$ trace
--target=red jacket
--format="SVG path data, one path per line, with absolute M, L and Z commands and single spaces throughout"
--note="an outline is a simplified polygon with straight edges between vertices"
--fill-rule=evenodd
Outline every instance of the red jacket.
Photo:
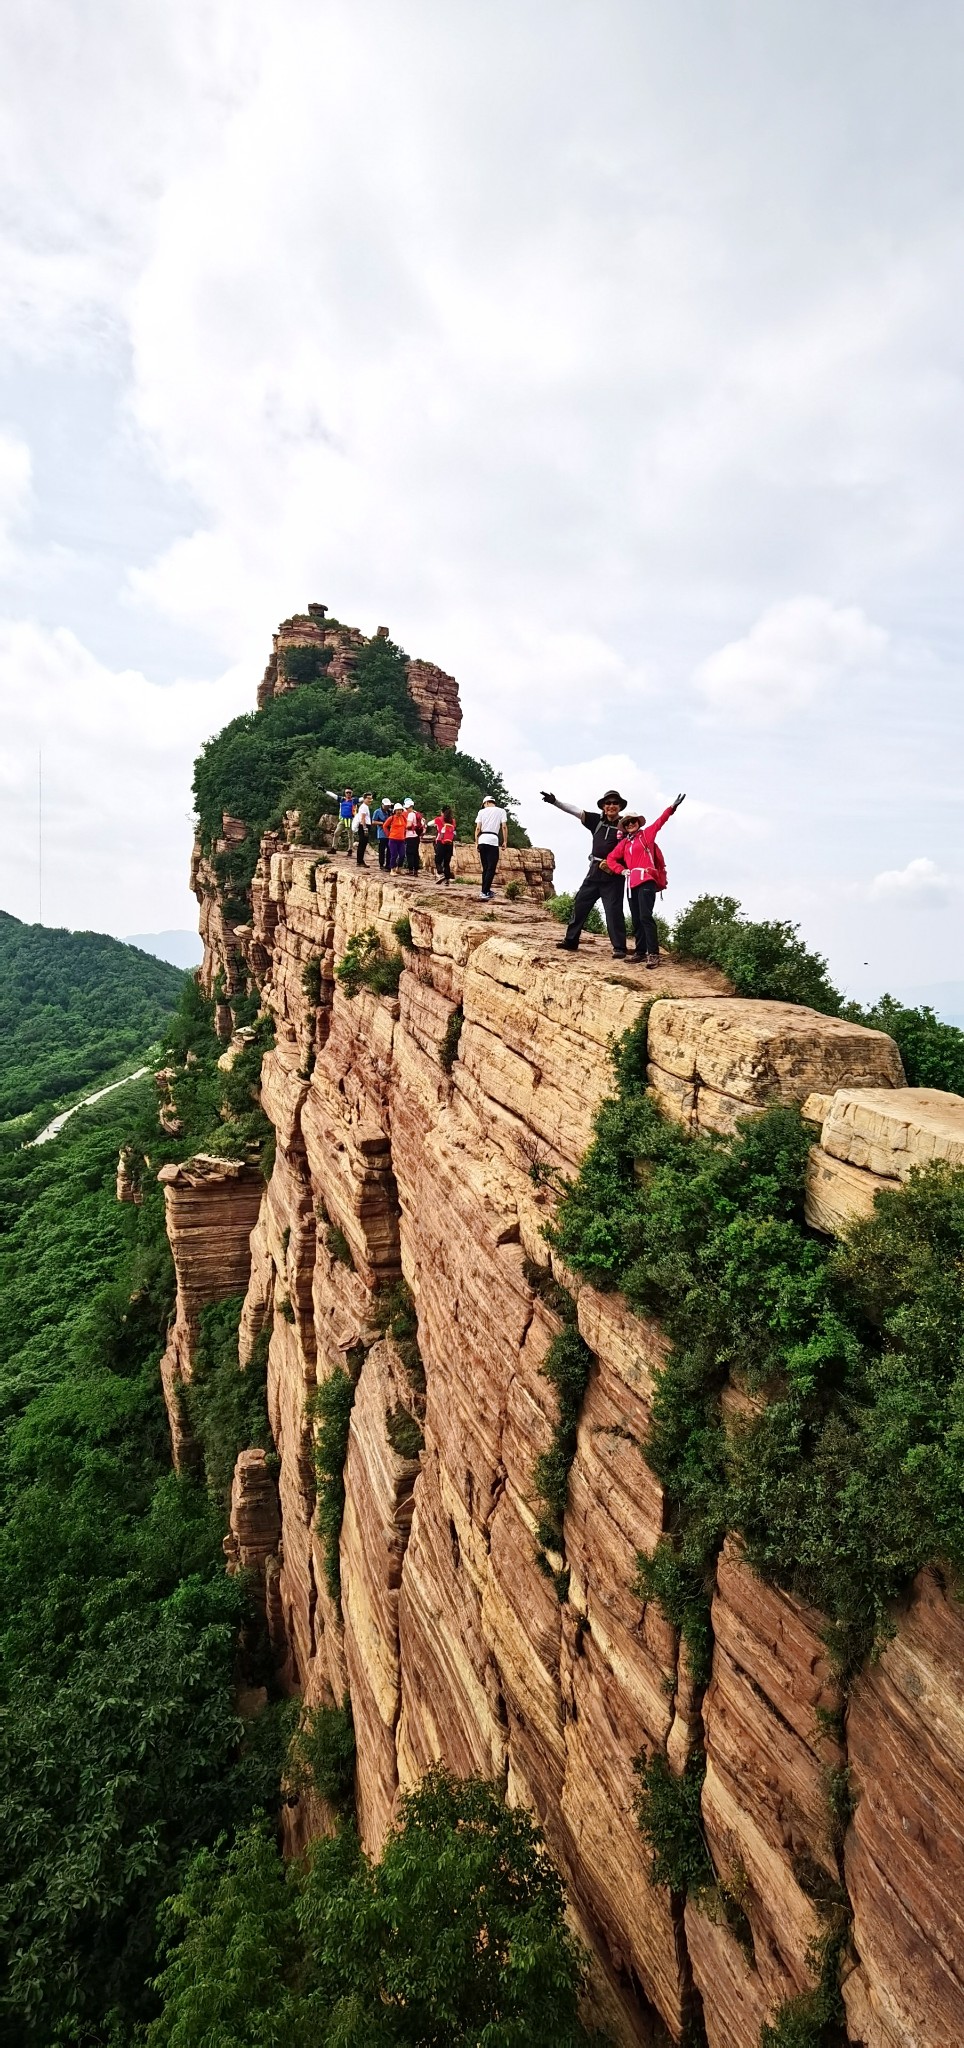
M 654 821 L 624 838 L 604 863 L 611 872 L 618 875 L 625 872 L 631 889 L 643 883 L 655 881 L 659 892 L 665 889 L 667 881 L 666 867 L 661 850 L 656 842 L 657 834 L 673 813 L 674 806 L 670 806 Z

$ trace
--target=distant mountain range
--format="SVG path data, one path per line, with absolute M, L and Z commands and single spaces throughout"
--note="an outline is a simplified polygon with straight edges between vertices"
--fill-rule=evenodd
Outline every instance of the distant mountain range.
M 185 930 L 167 930 L 158 932 L 127 936 L 125 943 L 183 969 L 190 969 L 200 964 L 203 954 L 202 942 L 197 931 Z

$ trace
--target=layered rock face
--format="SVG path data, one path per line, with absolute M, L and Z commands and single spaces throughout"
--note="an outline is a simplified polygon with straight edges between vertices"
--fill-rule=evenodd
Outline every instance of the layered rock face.
M 353 688 L 355 663 L 359 652 L 368 642 L 360 630 L 326 618 L 326 606 L 310 603 L 305 614 L 283 621 L 274 635 L 272 652 L 256 696 L 259 709 L 275 696 L 297 687 L 301 679 L 295 662 L 286 666 L 287 651 L 312 647 L 330 652 L 326 675 L 340 688 Z M 407 662 L 407 687 L 418 716 L 421 739 L 427 743 L 445 747 L 456 746 L 462 718 L 457 681 L 435 664 L 416 658 Z M 388 628 L 380 625 L 374 638 L 388 638 Z
M 232 1552 L 265 1572 L 286 1679 L 309 1703 L 351 1701 L 358 1745 L 357 1805 L 363 1842 L 377 1856 L 403 1792 L 433 1763 L 494 1777 L 535 1812 L 567 1885 L 573 1920 L 592 1952 L 597 2016 L 622 2044 L 679 2040 L 701 2012 L 711 2048 L 756 2048 L 762 2023 L 813 1982 L 812 1945 L 823 1931 L 818 1901 L 847 1877 L 858 1961 L 846 1987 L 852 2041 L 876 2048 L 945 2048 L 964 2037 L 957 1920 L 964 1871 L 958 1611 L 935 1575 L 926 1573 L 882 1658 L 855 1692 L 845 1732 L 816 1614 L 755 1578 L 730 1540 L 718 1564 L 711 1684 L 700 1694 L 673 1628 L 632 1590 L 637 1552 L 651 1553 L 668 1521 L 662 1488 L 644 1459 L 655 1380 L 666 1347 L 658 1326 L 563 1272 L 592 1362 L 570 1478 L 561 1553 L 539 1561 L 534 1463 L 552 1438 L 556 1396 L 540 1368 L 560 1325 L 544 1231 L 555 1177 L 576 1170 L 611 1079 L 607 1047 L 658 996 L 650 1018 L 651 1086 L 664 1107 L 696 1130 L 724 1130 L 773 1099 L 803 1104 L 826 1144 L 849 1102 L 864 1102 L 888 1129 L 916 1114 L 890 1039 L 795 1007 L 739 1002 L 714 971 L 666 964 L 655 977 L 612 964 L 605 940 L 559 959 L 556 927 L 532 899 L 485 908 L 463 893 L 388 880 L 274 841 L 266 845 L 238 971 L 252 974 L 276 1020 L 276 1045 L 263 1064 L 262 1100 L 278 1134 L 275 1167 L 250 1234 L 241 1360 L 269 1325 L 269 1412 L 280 1464 L 280 1537 L 266 1552 L 271 1512 L 257 1453 L 237 1476 Z M 651 1883 L 649 1857 L 634 1816 L 635 1761 L 660 1750 L 678 1775 L 695 1748 L 707 1754 L 702 1823 L 729 1911 L 703 1911 Z M 354 1382 L 336 1582 L 318 1527 L 314 1440 L 317 1391 L 336 1372 Z M 389 954 L 406 938 L 397 996 L 346 995 L 333 971 L 354 934 L 374 929 Z M 827 1793 L 848 1772 L 859 1803 L 842 1852 Z M 297 1844 L 324 1818 L 305 1811 L 288 1829 Z
M 201 1154 L 183 1164 L 162 1166 L 157 1178 L 164 1188 L 167 1232 L 173 1256 L 177 1286 L 175 1313 L 160 1371 L 169 1420 L 175 1464 L 179 1466 L 190 1452 L 179 1391 L 192 1375 L 199 1314 L 203 1307 L 248 1289 L 251 1267 L 250 1236 L 261 1209 L 262 1185 L 259 1170 L 246 1164 Z

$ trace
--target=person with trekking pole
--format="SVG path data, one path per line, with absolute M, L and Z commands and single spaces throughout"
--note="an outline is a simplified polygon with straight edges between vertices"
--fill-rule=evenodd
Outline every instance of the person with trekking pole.
M 574 898 L 571 916 L 564 937 L 556 943 L 560 950 L 575 951 L 588 916 L 597 902 L 601 903 L 614 958 L 625 960 L 627 953 L 622 877 L 606 868 L 606 862 L 622 836 L 620 817 L 626 800 L 612 788 L 598 800 L 597 810 L 584 810 L 563 802 L 550 792 L 541 792 L 543 801 L 577 818 L 592 835 L 591 857 L 588 871 Z
M 625 835 L 607 858 L 606 866 L 622 883 L 623 875 L 628 880 L 630 911 L 635 943 L 634 958 L 652 971 L 659 967 L 659 944 L 654 915 L 655 897 L 666 888 L 667 876 L 665 863 L 656 835 L 684 801 L 685 793 L 680 793 L 652 824 L 648 825 L 642 815 L 627 815 L 623 820 Z
M 366 854 L 372 827 L 371 805 L 373 798 L 372 793 L 365 793 L 356 808 L 352 823 L 352 829 L 356 837 L 357 845 L 356 861 L 359 868 L 367 865 Z

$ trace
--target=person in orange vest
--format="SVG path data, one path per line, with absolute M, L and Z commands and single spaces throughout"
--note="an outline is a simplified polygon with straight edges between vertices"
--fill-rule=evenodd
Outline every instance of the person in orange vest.
M 389 841 L 389 866 L 392 871 L 398 871 L 405 863 L 406 839 L 406 814 L 404 804 L 396 803 L 390 820 L 386 828 Z
M 622 821 L 625 835 L 605 860 L 605 865 L 614 876 L 625 876 L 629 884 L 629 904 L 635 944 L 635 958 L 652 971 L 659 967 L 659 944 L 654 915 L 655 897 L 666 888 L 667 874 L 662 852 L 657 843 L 657 834 L 683 802 L 685 793 L 681 793 L 650 826 L 642 815 L 627 814 Z

